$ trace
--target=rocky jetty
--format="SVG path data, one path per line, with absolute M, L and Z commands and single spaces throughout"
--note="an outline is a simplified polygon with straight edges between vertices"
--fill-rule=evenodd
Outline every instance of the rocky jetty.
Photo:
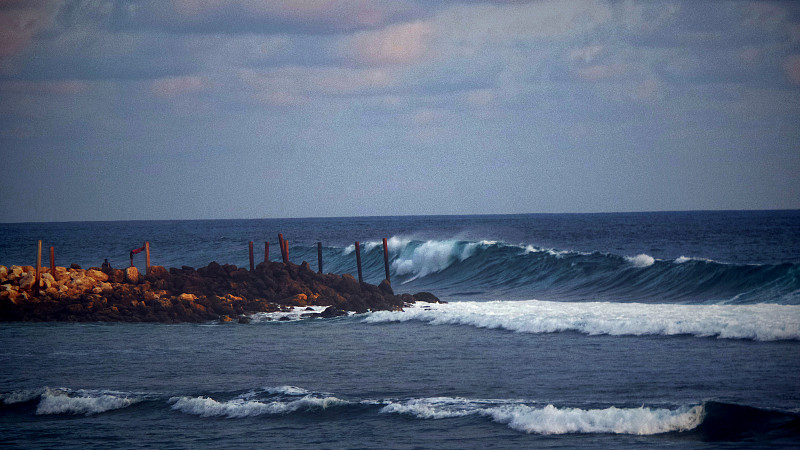
M 437 298 L 429 293 L 395 295 L 389 283 L 384 281 L 379 285 L 360 283 L 350 275 L 317 274 L 304 262 L 300 265 L 265 261 L 251 271 L 231 265 L 212 262 L 206 266 L 196 269 L 187 266 L 167 269 L 161 266 L 151 266 L 149 274 L 140 274 L 136 268 L 102 270 L 98 268 L 82 269 L 74 264 L 71 268 L 56 267 L 54 273 L 43 267 L 38 292 L 35 287 L 35 269 L 30 266 L 0 266 L 0 321 L 87 321 L 162 322 L 166 323 L 247 320 L 247 315 L 252 313 L 285 311 L 292 307 L 329 306 L 323 312 L 310 316 L 326 317 L 380 310 L 401 310 L 403 306 L 417 301 L 438 302 Z

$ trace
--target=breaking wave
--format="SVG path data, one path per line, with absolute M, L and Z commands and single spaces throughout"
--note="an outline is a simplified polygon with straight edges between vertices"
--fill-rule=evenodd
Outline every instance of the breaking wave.
M 431 290 L 446 297 L 461 299 L 471 296 L 500 296 L 519 299 L 534 297 L 553 300 L 603 300 L 619 302 L 672 303 L 730 303 L 741 304 L 764 303 L 800 304 L 800 264 L 728 264 L 698 257 L 683 256 L 673 259 L 659 259 L 647 254 L 622 255 L 600 252 L 591 253 L 539 248 L 529 245 L 515 245 L 494 241 L 434 240 L 418 240 L 394 236 L 387 241 L 391 276 L 396 290 Z M 381 242 L 364 242 L 362 252 L 363 270 L 365 281 L 377 283 L 384 278 L 383 250 Z M 324 252 L 325 270 L 337 273 L 355 273 L 354 245 L 343 248 L 327 247 Z M 316 248 L 292 248 L 299 258 L 316 261 Z
M 592 335 L 687 335 L 735 339 L 749 339 L 763 341 L 786 340 L 800 340 L 800 306 L 794 305 L 761 304 L 751 305 L 689 305 L 598 302 L 557 302 L 530 300 L 524 301 L 456 302 L 443 304 L 421 305 L 415 304 L 397 312 L 382 311 L 370 313 L 363 321 L 370 323 L 401 322 L 415 320 L 437 325 L 448 324 L 467 325 L 483 328 L 495 328 L 526 333 L 547 333 L 575 331 Z
M 477 415 L 488 417 L 496 422 L 505 424 L 515 430 L 527 433 L 546 434 L 591 433 L 609 433 L 646 435 L 695 429 L 704 419 L 704 409 L 702 405 L 694 406 L 685 406 L 674 410 L 642 407 L 636 408 L 618 408 L 613 406 L 601 409 L 559 408 L 551 404 L 541 407 L 515 402 L 482 401 L 458 398 L 425 398 L 390 404 L 381 409 L 381 413 L 393 413 L 406 414 L 423 419 L 438 419 Z
M 251 391 L 229 400 L 220 401 L 210 397 L 204 396 L 192 397 L 186 396 L 170 398 L 168 402 L 172 405 L 171 408 L 184 413 L 207 417 L 243 418 L 264 415 L 288 414 L 299 411 L 323 410 L 350 404 L 350 402 L 338 398 L 329 394 L 310 392 L 304 389 L 291 386 L 283 386 L 274 388 L 267 388 L 261 391 Z

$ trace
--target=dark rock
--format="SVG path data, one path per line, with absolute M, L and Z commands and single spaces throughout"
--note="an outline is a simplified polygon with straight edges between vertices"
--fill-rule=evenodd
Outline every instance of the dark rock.
M 242 324 L 246 324 L 250 323 L 250 319 L 246 316 L 240 316 L 238 320 L 238 323 Z
M 292 320 L 290 318 L 286 316 L 283 316 L 278 319 L 280 321 L 288 321 Z
M 394 295 L 393 289 L 392 288 L 390 282 L 384 279 L 378 286 L 378 288 L 383 294 L 388 295 Z
M 320 317 L 325 318 L 330 318 L 334 317 L 345 316 L 348 314 L 347 312 L 337 308 L 334 306 L 330 306 L 320 313 Z
M 158 280 L 167 280 L 170 278 L 170 274 L 168 270 L 162 266 L 154 265 L 150 267 L 150 271 L 146 274 L 146 279 L 153 281 Z
M 436 296 L 428 292 L 422 292 L 413 294 L 412 298 L 416 301 L 431 303 L 443 303 Z
M 71 269 L 81 270 L 81 266 L 75 263 L 72 263 L 70 266 Z

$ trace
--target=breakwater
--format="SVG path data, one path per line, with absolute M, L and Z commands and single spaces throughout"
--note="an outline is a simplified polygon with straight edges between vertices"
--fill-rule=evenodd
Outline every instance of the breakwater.
M 161 266 L 151 266 L 147 274 L 140 274 L 134 266 L 126 269 L 63 267 L 40 268 L 37 289 L 36 268 L 29 266 L 0 266 L 0 321 L 111 321 L 134 322 L 203 322 L 213 320 L 246 322 L 248 313 L 273 312 L 299 307 L 328 306 L 322 313 L 308 313 L 309 317 L 332 317 L 353 312 L 359 313 L 382 310 L 400 310 L 403 306 L 417 301 L 438 302 L 438 298 L 429 293 L 395 295 L 389 282 L 385 280 L 378 285 L 360 282 L 350 275 L 323 274 L 312 271 L 307 262 L 300 264 L 264 261 L 249 270 L 232 265 L 213 262 L 198 269 L 186 266 L 168 269 Z

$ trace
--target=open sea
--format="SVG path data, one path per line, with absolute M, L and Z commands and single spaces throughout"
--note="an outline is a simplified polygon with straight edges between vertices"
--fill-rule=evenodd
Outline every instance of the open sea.
M 259 315 L 248 324 L 0 323 L 0 446 L 43 448 L 651 448 L 800 448 L 800 210 L 509 215 L 0 224 L 0 265 L 35 265 L 37 240 L 43 240 L 45 267 L 50 245 L 55 247 L 56 265 L 100 266 L 106 257 L 118 269 L 129 265 L 129 251 L 150 241 L 152 265 L 202 267 L 213 261 L 248 267 L 248 240 L 255 243 L 257 261 L 263 258 L 264 241 L 270 242 L 270 259 L 279 260 L 277 233 L 288 238 L 290 260 L 317 268 L 317 242 L 322 242 L 325 272 L 356 274 L 354 241 L 361 241 L 365 281 L 376 284 L 384 278 L 382 238 L 388 238 L 392 284 L 396 293 L 430 291 L 449 303 L 413 306 L 402 312 L 378 312 L 331 319 L 269 321 Z M 145 256 L 138 254 L 133 261 L 143 270 Z

